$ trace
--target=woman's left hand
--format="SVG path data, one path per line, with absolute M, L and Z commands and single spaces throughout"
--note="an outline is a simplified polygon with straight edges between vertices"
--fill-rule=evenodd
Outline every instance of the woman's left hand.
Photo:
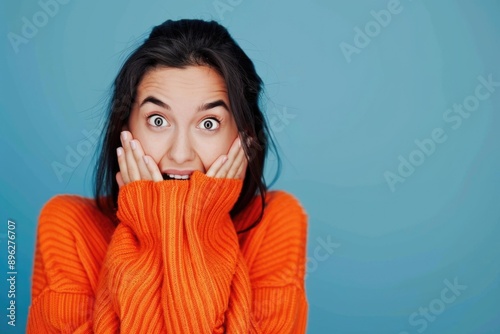
M 221 155 L 210 167 L 206 174 L 208 177 L 239 179 L 244 180 L 248 163 L 248 160 L 245 153 L 243 148 L 240 143 L 242 138 L 239 135 L 233 142 L 232 146 L 231 146 L 227 155 Z

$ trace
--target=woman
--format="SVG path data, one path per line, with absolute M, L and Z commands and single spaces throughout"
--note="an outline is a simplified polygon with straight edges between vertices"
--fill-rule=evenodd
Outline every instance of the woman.
M 220 24 L 198 20 L 169 20 L 153 29 L 148 39 L 129 56 L 114 82 L 114 90 L 95 176 L 95 200 L 70 194 L 54 196 L 43 208 L 39 218 L 32 290 L 32 303 L 29 310 L 28 332 L 34 333 L 305 333 L 308 308 L 304 285 L 307 216 L 297 199 L 284 191 L 268 191 L 262 174 L 270 136 L 259 103 L 262 83 L 251 61 Z

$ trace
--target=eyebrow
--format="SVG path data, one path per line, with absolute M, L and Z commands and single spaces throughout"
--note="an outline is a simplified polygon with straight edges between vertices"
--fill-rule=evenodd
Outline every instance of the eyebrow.
M 202 104 L 198 109 L 197 112 L 205 111 L 221 106 L 229 113 L 229 109 L 227 105 L 223 100 L 220 99 L 215 101 Z M 149 96 L 144 99 L 140 105 L 140 107 L 147 103 L 152 103 L 163 108 L 164 109 L 171 111 L 172 110 L 170 106 L 164 102 L 155 97 L 151 96 Z

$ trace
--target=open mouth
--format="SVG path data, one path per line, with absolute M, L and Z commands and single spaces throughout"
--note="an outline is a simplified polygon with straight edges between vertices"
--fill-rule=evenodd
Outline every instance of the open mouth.
M 188 175 L 176 175 L 162 174 L 164 180 L 189 180 L 190 176 Z

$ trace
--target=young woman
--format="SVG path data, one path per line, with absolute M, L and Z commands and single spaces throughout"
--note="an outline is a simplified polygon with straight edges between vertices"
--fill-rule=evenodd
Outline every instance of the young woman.
M 262 82 L 251 61 L 223 27 L 215 22 L 196 20 L 169 20 L 153 29 L 148 39 L 129 56 L 114 82 L 114 89 L 95 175 L 95 199 L 72 195 L 57 195 L 45 204 L 39 218 L 32 290 L 27 331 L 31 333 L 305 333 L 308 306 L 304 284 L 306 253 L 307 214 L 293 195 L 281 190 L 267 191 L 263 171 L 270 135 L 259 105 Z

